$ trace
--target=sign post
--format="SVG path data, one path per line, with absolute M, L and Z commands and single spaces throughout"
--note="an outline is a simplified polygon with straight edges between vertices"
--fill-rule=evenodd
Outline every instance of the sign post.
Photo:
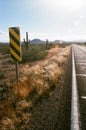
M 19 72 L 18 65 L 18 61 L 15 62 L 16 68 L 16 76 L 17 84 L 18 92 L 18 96 L 20 96 L 20 92 L 19 81 Z
M 15 61 L 16 67 L 16 76 L 18 91 L 18 96 L 20 96 L 20 92 L 19 83 L 19 73 L 18 66 L 18 62 L 21 62 L 22 58 L 21 54 L 21 50 L 20 37 L 20 28 L 18 27 L 11 27 L 9 28 L 9 32 L 10 46 L 10 52 L 12 60 Z

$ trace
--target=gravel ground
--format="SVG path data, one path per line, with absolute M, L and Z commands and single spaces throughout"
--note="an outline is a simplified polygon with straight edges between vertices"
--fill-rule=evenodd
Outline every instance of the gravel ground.
M 71 102 L 71 56 L 70 56 L 68 61 L 64 68 L 65 70 L 65 74 L 61 79 L 57 85 L 57 87 L 50 93 L 49 97 L 46 97 L 46 98 L 42 100 L 37 104 L 36 105 L 32 111 L 32 118 L 31 118 L 27 128 L 25 129 L 28 130 L 70 130 L 70 124 Z

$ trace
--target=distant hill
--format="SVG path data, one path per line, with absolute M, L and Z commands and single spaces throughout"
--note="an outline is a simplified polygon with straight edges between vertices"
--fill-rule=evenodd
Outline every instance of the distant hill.
M 65 41 L 59 40 L 56 40 L 52 42 L 56 43 L 63 43 Z
M 0 44 L 9 44 L 9 42 L 0 42 Z
M 53 42 L 57 43 L 61 40 L 57 40 L 53 41 Z
M 34 39 L 30 41 L 32 42 L 30 43 L 42 43 L 45 42 L 39 39 Z

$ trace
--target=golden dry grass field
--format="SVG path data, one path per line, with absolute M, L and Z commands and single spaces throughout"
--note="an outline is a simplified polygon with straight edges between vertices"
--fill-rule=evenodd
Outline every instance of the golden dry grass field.
M 44 51 L 46 55 L 42 58 L 38 59 L 40 60 L 24 61 L 23 63 L 19 63 L 19 83 L 20 93 L 20 97 L 18 97 L 18 92 L 17 88 L 16 79 L 15 65 L 14 63 L 10 61 L 10 57 L 9 54 L 5 54 L 1 52 L 0 53 L 0 130 L 20 130 L 18 129 L 24 130 L 31 117 L 31 113 L 30 111 L 34 106 L 35 108 L 36 103 L 43 97 L 49 96 L 51 92 L 57 85 L 62 75 L 64 75 L 64 71 L 63 67 L 66 63 L 69 55 L 70 54 L 71 46 L 61 47 L 58 45 L 52 45 L 49 49 Z

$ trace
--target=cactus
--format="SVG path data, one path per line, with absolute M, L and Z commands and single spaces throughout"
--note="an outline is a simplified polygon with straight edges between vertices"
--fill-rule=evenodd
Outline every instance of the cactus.
M 26 46 L 26 50 L 28 50 L 28 45 L 30 45 L 30 40 L 28 40 L 28 32 L 26 32 L 26 42 L 24 37 L 24 42 Z
M 48 40 L 47 38 L 46 40 L 46 49 L 47 49 L 49 41 Z

